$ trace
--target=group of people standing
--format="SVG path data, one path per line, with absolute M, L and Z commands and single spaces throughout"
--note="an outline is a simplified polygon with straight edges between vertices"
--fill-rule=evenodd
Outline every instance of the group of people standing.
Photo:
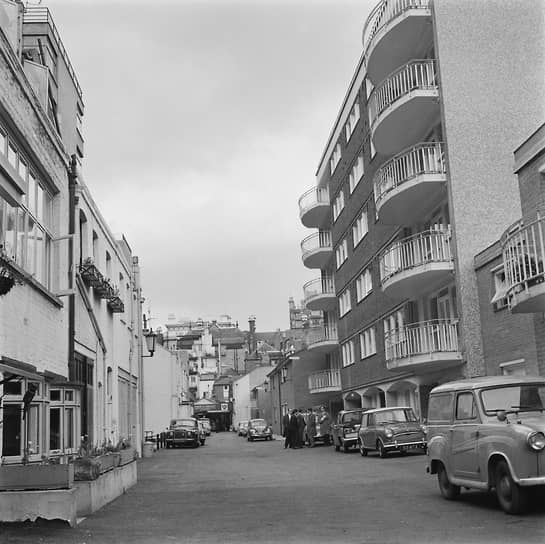
M 316 438 L 322 438 L 327 446 L 330 438 L 330 417 L 324 406 L 321 406 L 318 411 L 311 408 L 305 411 L 302 409 L 293 409 L 284 415 L 282 421 L 282 432 L 285 439 L 284 444 L 284 448 L 300 449 L 304 446 L 314 447 Z

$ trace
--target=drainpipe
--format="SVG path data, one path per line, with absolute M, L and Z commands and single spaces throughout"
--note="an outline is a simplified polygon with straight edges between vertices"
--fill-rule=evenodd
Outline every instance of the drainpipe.
M 76 169 L 76 156 L 72 155 L 70 161 L 68 172 L 69 190 L 69 217 L 68 232 L 69 236 L 68 243 L 68 289 L 70 293 L 68 296 L 68 352 L 69 380 L 70 378 L 70 370 L 74 364 L 75 350 L 75 284 L 74 277 L 75 273 L 74 236 L 76 231 L 75 227 L 76 219 L 76 206 L 77 202 L 76 195 L 77 176 Z

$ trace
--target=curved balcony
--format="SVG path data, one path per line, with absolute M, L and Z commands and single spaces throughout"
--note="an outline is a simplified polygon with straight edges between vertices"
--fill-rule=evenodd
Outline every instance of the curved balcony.
M 458 330 L 457 323 L 449 320 L 435 320 L 407 325 L 385 335 L 385 357 L 388 370 L 420 370 L 424 371 L 439 370 L 460 364 L 463 360 L 458 343 Z
M 301 242 L 302 256 L 303 263 L 307 268 L 316 269 L 316 268 L 320 269 L 326 266 L 332 255 L 332 249 L 331 236 L 329 231 L 319 231 L 321 232 L 314 233 L 307 237 Z
M 304 296 L 304 305 L 310 310 L 317 310 L 330 311 L 336 309 L 337 300 L 335 295 L 335 291 L 333 278 L 327 277 L 323 278 L 319 278 L 309 281 L 303 286 Z
M 331 369 L 314 373 L 308 376 L 308 384 L 310 394 L 316 393 L 337 392 L 342 391 L 341 378 L 341 374 L 339 369 Z
M 405 63 L 411 59 L 420 57 L 433 41 L 430 0 L 382 0 L 370 14 L 364 26 L 363 35 L 363 42 L 367 74 L 373 83 L 380 82 L 397 67 Z
M 369 100 L 369 110 L 372 138 L 377 152 L 388 155 L 394 154 L 420 140 L 440 116 L 439 99 L 439 94 L 434 60 L 415 60 L 403 66 L 391 74 L 373 90 Z
M 522 313 L 545 312 L 545 218 L 539 218 L 526 226 L 519 223 L 507 230 L 502 237 L 503 260 L 505 273 L 505 294 L 508 298 L 512 313 Z
M 336 327 L 330 326 L 326 327 L 321 327 L 310 329 L 307 336 L 307 349 L 317 353 L 322 353 L 326 354 L 335 351 L 338 347 L 338 337 Z
M 306 192 L 299 198 L 300 219 L 304 226 L 310 228 L 319 228 L 328 220 L 329 216 L 330 206 L 329 191 L 327 187 L 322 188 L 314 187 Z
M 379 256 L 381 284 L 383 291 L 389 296 L 395 298 L 418 298 L 424 294 L 437 288 L 451 279 L 454 267 L 451 249 L 451 239 L 449 231 L 441 231 L 431 230 L 397 241 Z
M 446 163 L 444 157 L 444 144 L 436 142 L 420 144 L 395 156 L 381 167 L 374 176 L 374 193 L 377 212 L 381 220 L 387 224 L 409 225 L 414 223 L 428 211 L 434 208 L 445 195 L 446 187 Z

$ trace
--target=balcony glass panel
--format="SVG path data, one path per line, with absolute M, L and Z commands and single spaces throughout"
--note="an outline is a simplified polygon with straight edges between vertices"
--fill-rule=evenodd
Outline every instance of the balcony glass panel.
M 322 249 L 332 249 L 331 240 L 331 236 L 329 231 L 321 231 L 313 234 L 304 239 L 301 243 L 301 247 L 303 255 L 303 258 L 310 253 Z
M 336 369 L 330 369 L 309 375 L 308 380 L 309 389 L 311 392 L 315 392 L 331 390 L 339 390 L 341 387 L 341 379 L 340 370 Z

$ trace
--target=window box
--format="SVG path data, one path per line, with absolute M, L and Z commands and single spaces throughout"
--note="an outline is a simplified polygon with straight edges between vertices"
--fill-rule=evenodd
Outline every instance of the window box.
M 70 464 L 18 464 L 16 465 L 4 465 L 0 466 L 0 491 L 36 490 L 51 489 L 67 489 L 72 487 L 74 479 L 74 465 Z
M 124 313 L 124 304 L 120 297 L 118 296 L 113 296 L 115 297 L 109 299 L 107 304 L 109 309 L 114 313 Z
M 102 285 L 104 281 L 104 277 L 95 265 L 91 259 L 87 259 L 79 266 L 79 272 L 81 277 L 86 285 L 94 288 L 98 288 Z
M 92 457 L 79 457 L 74 460 L 74 479 L 77 481 L 82 481 L 95 480 L 102 474 L 111 470 L 120 465 L 120 459 L 119 452 L 109 452 L 104 454 Z

